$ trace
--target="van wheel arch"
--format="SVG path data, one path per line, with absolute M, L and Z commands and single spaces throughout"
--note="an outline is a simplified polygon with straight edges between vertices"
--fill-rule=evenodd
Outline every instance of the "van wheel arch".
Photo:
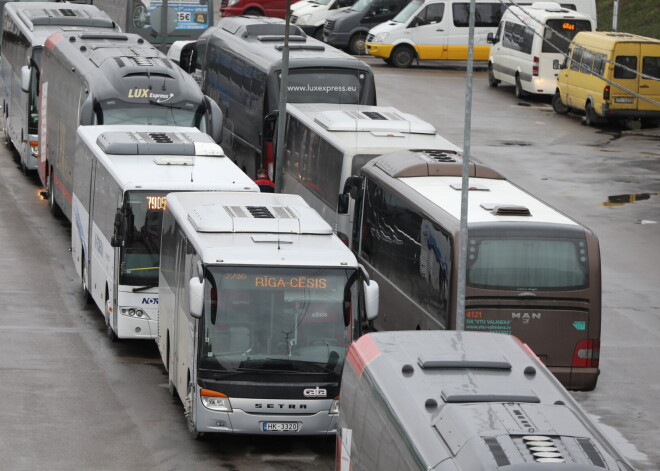
M 390 57 L 393 65 L 398 68 L 407 68 L 411 66 L 413 62 L 417 57 L 416 53 L 413 47 L 408 44 L 398 44 L 393 50 Z
M 494 75 L 492 63 L 493 62 L 489 62 L 488 67 L 488 80 L 489 86 L 494 88 L 498 86 L 501 82 L 501 81 L 495 78 Z
M 554 111 L 559 114 L 567 114 L 570 110 L 569 106 L 563 103 L 559 90 L 556 91 L 552 98 L 552 106 Z
M 515 97 L 520 99 L 521 98 L 525 97 L 527 94 L 522 87 L 522 83 L 521 82 L 519 73 L 516 73 L 515 80 Z
M 256 7 L 251 7 L 247 9 L 246 9 L 244 13 L 243 12 L 244 15 L 259 16 L 265 16 L 265 14 L 263 11 Z
M 589 98 L 585 104 L 585 109 L 584 124 L 590 127 L 594 126 L 600 122 L 600 120 L 595 111 L 593 107 L 593 102 Z

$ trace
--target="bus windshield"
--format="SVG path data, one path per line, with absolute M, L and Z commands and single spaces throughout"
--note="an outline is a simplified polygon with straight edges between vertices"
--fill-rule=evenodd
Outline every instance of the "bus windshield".
M 203 120 L 201 118 L 204 112 L 203 108 L 199 103 L 185 102 L 173 104 L 165 103 L 145 102 L 141 103 L 127 102 L 114 99 L 100 102 L 100 112 L 97 112 L 95 124 L 135 124 L 158 125 L 187 126 L 198 127 Z
M 126 195 L 124 209 L 128 226 L 121 255 L 120 284 L 135 286 L 157 286 L 159 273 L 160 245 L 162 226 L 162 215 L 166 205 L 165 195 L 170 192 L 164 191 L 129 191 Z
M 323 103 L 360 104 L 367 80 L 368 73 L 362 70 L 340 69 L 291 69 L 289 73 L 287 93 L 288 101 L 292 103 Z
M 405 6 L 391 21 L 396 22 L 402 23 L 406 23 L 418 9 L 422 6 L 423 2 L 419 1 L 412 1 Z
M 349 269 L 293 267 L 210 267 L 206 273 L 204 314 L 202 319 L 203 343 L 200 349 L 200 375 L 208 374 L 214 376 L 228 372 L 310 374 L 327 374 L 338 376 L 341 372 L 346 350 L 353 337 L 351 325 L 359 317 L 355 311 L 358 305 L 357 272 Z
M 538 291 L 549 291 L 585 289 L 588 285 L 588 258 L 585 238 L 546 238 L 512 237 L 508 234 L 501 237 L 469 237 L 467 282 L 468 286 L 487 289 Z

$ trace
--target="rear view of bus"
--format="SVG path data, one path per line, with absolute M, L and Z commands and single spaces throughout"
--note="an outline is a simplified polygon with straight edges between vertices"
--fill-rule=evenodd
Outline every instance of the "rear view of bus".
M 593 390 L 598 379 L 601 324 L 601 281 L 599 245 L 596 236 L 588 229 L 511 183 L 489 168 L 473 163 L 469 184 L 465 330 L 513 334 L 527 344 L 568 389 Z M 357 234 L 358 256 L 382 287 L 382 307 L 378 330 L 455 329 L 460 239 L 461 160 L 441 160 L 427 153 L 398 151 L 373 160 L 363 167 L 362 202 L 356 221 L 360 222 Z

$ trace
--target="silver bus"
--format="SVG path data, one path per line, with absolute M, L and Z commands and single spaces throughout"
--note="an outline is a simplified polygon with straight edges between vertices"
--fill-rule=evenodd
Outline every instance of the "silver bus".
M 613 443 L 527 346 L 512 336 L 485 332 L 407 331 L 370 333 L 360 338 L 349 350 L 342 377 L 336 460 L 336 471 L 414 471 L 423 470 L 446 471 L 601 471 L 606 470 L 635 471 Z
M 298 196 L 269 193 L 196 193 L 170 193 L 164 210 L 159 284 L 161 297 L 159 305 L 158 348 L 167 371 L 170 391 L 181 399 L 189 431 L 196 438 L 206 433 L 273 435 L 332 435 L 336 433 L 339 402 L 339 385 L 347 348 L 361 335 L 364 325 L 378 313 L 378 287 L 359 266 L 352 252 L 333 234 L 329 225 Z
M 76 131 L 79 126 L 124 124 L 196 127 L 220 142 L 222 131 L 222 115 L 217 104 L 203 94 L 191 76 L 184 72 L 165 55 L 138 35 L 126 33 L 68 33 L 63 31 L 52 35 L 46 41 L 41 60 L 41 81 L 40 94 L 41 108 L 39 177 L 46 191 L 50 207 L 54 215 L 64 214 L 67 218 L 71 218 L 71 199 L 74 169 L 73 157 L 76 143 Z
M 0 45 L 1 51 L 0 59 L 1 95 L 5 137 L 9 145 L 15 148 L 20 156 L 21 166 L 24 172 L 38 169 L 39 146 L 38 139 L 39 117 L 39 75 L 43 44 L 50 35 L 56 32 L 108 32 L 119 31 L 119 27 L 104 13 L 93 6 L 72 4 L 41 2 L 10 2 L 5 5 L 2 20 L 3 27 Z

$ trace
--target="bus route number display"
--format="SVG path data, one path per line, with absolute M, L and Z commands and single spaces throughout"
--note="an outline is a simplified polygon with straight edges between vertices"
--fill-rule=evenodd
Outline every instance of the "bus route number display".
M 166 209 L 167 203 L 165 196 L 146 196 L 147 204 L 147 210 L 157 210 L 162 211 Z
M 312 277 L 303 275 L 297 276 L 259 276 L 249 277 L 242 273 L 226 273 L 224 279 L 231 280 L 238 280 L 248 282 L 255 288 L 268 288 L 307 289 L 326 289 L 330 287 L 327 278 L 319 277 Z

